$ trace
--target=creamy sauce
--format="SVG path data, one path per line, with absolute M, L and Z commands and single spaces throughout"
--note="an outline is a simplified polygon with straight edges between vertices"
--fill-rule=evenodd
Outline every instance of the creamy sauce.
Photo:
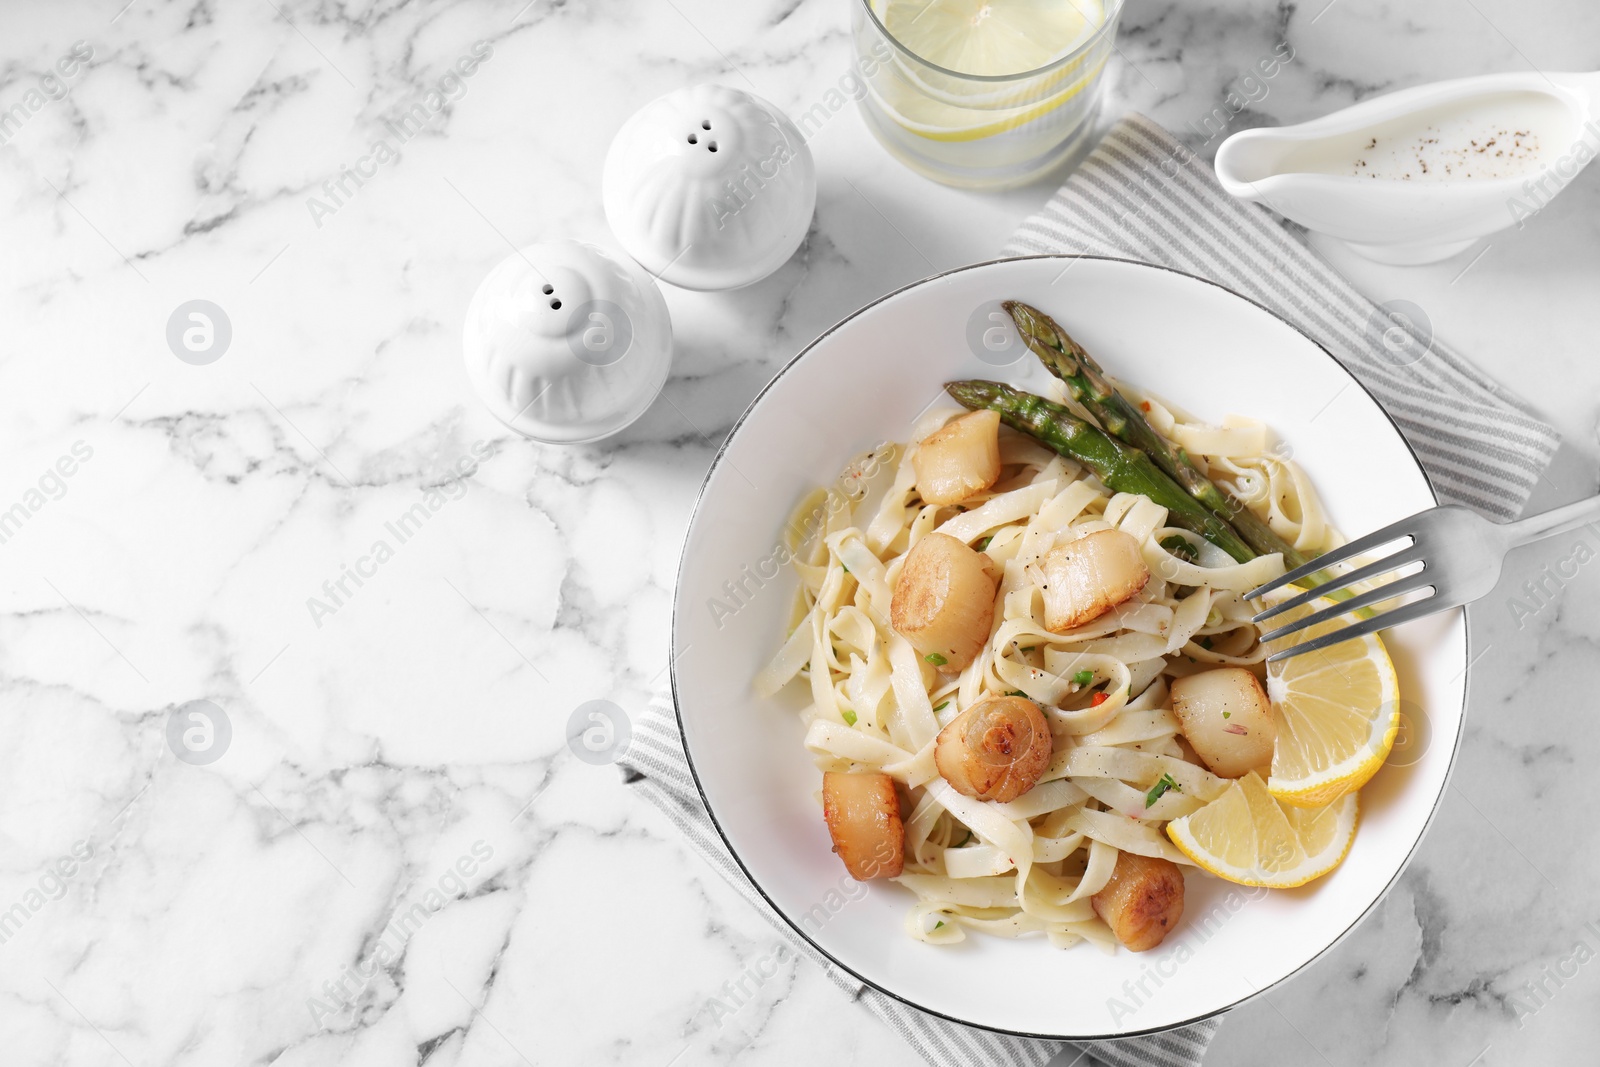
M 1274 169 L 1276 173 L 1317 173 L 1394 181 L 1431 182 L 1509 178 L 1536 173 L 1570 148 L 1577 131 L 1572 114 L 1560 100 L 1540 92 L 1517 92 L 1462 100 L 1391 120 L 1356 133 L 1331 137 L 1294 147 Z

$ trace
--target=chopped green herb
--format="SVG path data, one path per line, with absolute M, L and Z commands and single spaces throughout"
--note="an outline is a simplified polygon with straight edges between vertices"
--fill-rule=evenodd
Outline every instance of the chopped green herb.
M 1030 652 L 1035 650 L 1037 646 L 1024 646 L 1019 648 L 1019 652 L 1020 651 L 1024 653 Z
M 1181 788 L 1171 776 L 1170 774 L 1164 773 L 1161 778 L 1146 794 L 1146 808 L 1153 806 L 1168 790 L 1177 790 L 1181 792 Z
M 1028 695 L 1023 692 L 1024 691 L 1014 690 L 1012 691 L 1008 691 L 1005 695 L 1009 697 L 1025 697 Z
M 936 666 L 943 666 L 948 663 L 948 659 L 942 654 L 936 652 L 928 654 L 924 657 L 925 661 Z
M 1073 682 L 1080 687 L 1090 685 L 1094 680 L 1094 673 L 1089 670 L 1083 670 L 1076 672 L 1073 676 Z
M 953 847 L 963 847 L 972 840 L 973 836 L 971 829 L 967 829 L 963 838 L 961 841 L 956 843 Z
M 946 700 L 933 708 L 934 713 L 941 711 L 949 705 L 950 701 Z
M 848 566 L 841 561 L 841 565 L 843 572 L 847 574 L 851 573 Z
M 1225 720 L 1231 718 L 1231 712 L 1227 711 L 1222 712 L 1222 716 Z
M 992 535 L 984 537 L 977 545 L 975 550 L 984 552 L 992 541 Z
M 1162 539 L 1159 543 L 1161 547 L 1173 555 L 1190 562 L 1196 560 L 1198 556 L 1198 551 L 1187 539 L 1180 535 L 1174 534 Z
M 844 720 L 848 725 L 852 726 L 856 725 L 858 718 L 857 714 L 852 710 L 845 710 L 842 714 Z
M 1213 645 L 1211 638 L 1208 636 L 1203 636 L 1196 641 L 1203 649 L 1211 650 Z
M 938 921 L 934 929 L 936 930 L 941 928 L 945 925 L 943 921 Z

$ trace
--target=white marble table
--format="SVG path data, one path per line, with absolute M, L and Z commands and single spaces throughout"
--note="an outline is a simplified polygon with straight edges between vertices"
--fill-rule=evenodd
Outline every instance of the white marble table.
M 681 352 L 663 400 L 621 437 L 595 448 L 543 449 L 509 437 L 471 398 L 458 362 L 461 313 L 478 278 L 516 242 L 601 231 L 595 181 L 611 131 L 647 98 L 701 79 L 747 85 L 797 114 L 826 96 L 846 63 L 846 0 L 361 4 L 105 2 L 7 5 L 0 17 L 0 272 L 0 510 L 25 507 L 0 546 L 0 1053 L 6 1065 L 427 1064 L 914 1064 L 914 1054 L 810 967 L 789 958 L 746 999 L 730 985 L 777 944 L 772 933 L 609 768 L 578 763 L 562 743 L 568 713 L 593 697 L 636 709 L 663 677 L 673 570 L 694 493 L 719 439 L 777 365 L 867 298 L 936 270 L 989 257 L 1048 187 L 982 197 L 931 186 L 890 162 L 846 107 L 815 134 L 820 190 L 814 231 L 798 256 L 768 281 L 730 296 L 668 292 Z M 1600 989 L 1600 896 L 1592 819 L 1600 736 L 1591 719 L 1600 628 L 1595 568 L 1553 578 L 1577 536 L 1523 552 L 1477 610 L 1471 715 L 1449 799 L 1400 886 L 1352 937 L 1301 976 L 1229 1016 L 1207 1062 L 1231 1065 L 1593 1063 Z M 1178 131 L 1217 108 L 1239 74 L 1286 37 L 1297 57 L 1230 126 L 1299 120 L 1388 88 L 1477 71 L 1600 67 L 1600 10 L 1575 0 L 1267 3 L 1262 0 L 1134 1 L 1123 24 L 1111 109 L 1141 108 Z M 1590 171 L 1523 229 L 1436 267 L 1382 268 L 1329 253 L 1372 296 L 1421 304 L 1440 334 L 1547 411 L 1571 441 L 1536 501 L 1545 505 L 1594 491 L 1600 319 L 1600 173 Z M 166 344 L 168 316 L 191 299 L 214 301 L 232 323 L 229 349 L 209 366 L 180 363 Z M 180 763 L 166 743 L 169 711 L 198 698 L 225 708 L 232 740 L 211 766 Z M 412 131 L 396 160 L 363 163 L 389 116 L 442 89 L 449 104 Z M 358 584 L 344 575 L 433 486 L 431 518 Z M 1544 582 L 1536 615 L 1513 617 L 1524 582 Z M 716 1025 L 713 999 L 748 1001 Z M 446 77 L 478 48 L 471 77 Z

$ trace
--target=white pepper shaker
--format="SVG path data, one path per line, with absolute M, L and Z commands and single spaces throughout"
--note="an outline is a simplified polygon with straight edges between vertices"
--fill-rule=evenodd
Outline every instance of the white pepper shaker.
M 665 382 L 671 364 L 672 336 L 669 311 L 653 279 L 633 261 L 589 243 L 562 239 L 533 244 L 507 257 L 489 272 L 476 291 L 467 312 L 463 333 L 464 363 L 476 393 L 494 416 L 520 434 L 545 443 L 577 444 L 605 438 L 630 424 L 650 406 Z
M 610 147 L 603 170 L 602 197 L 608 222 L 622 247 L 658 279 L 691 290 L 719 290 L 743 287 L 768 276 L 790 258 L 807 234 L 815 208 L 816 178 L 813 158 L 798 129 L 779 108 L 749 93 L 716 85 L 701 85 L 674 91 L 646 105 L 621 127 Z

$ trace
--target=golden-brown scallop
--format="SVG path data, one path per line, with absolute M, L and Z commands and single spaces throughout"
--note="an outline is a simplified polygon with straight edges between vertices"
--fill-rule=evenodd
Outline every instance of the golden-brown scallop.
M 1266 769 L 1271 763 L 1275 744 L 1276 724 L 1271 704 L 1255 674 L 1243 668 L 1221 667 L 1175 679 L 1171 686 L 1172 707 L 1186 738 L 1204 764 L 1220 777 L 1237 778 L 1254 769 Z
M 1136 595 L 1143 589 L 1150 576 L 1137 540 L 1121 530 L 1110 529 L 1095 532 L 1053 549 L 1042 562 L 1041 567 L 1045 580 L 1042 591 L 1048 630 L 1059 633 L 1087 623 Z
M 902 872 L 904 857 L 904 828 L 893 780 L 889 775 L 878 772 L 825 772 L 823 783 L 824 816 L 837 853 L 852 877 L 859 881 L 896 877 Z
M 1048 765 L 1054 748 L 1048 722 L 1037 704 L 1023 697 L 988 697 L 959 715 L 943 728 L 937 738 L 934 756 L 938 773 L 960 793 L 980 800 L 1010 802 L 1033 788 Z
M 931 663 L 951 671 L 960 671 L 970 664 L 989 638 L 995 603 L 996 578 L 989 558 L 954 537 L 936 532 L 925 535 L 906 556 L 891 598 L 891 626 Z
M 912 459 L 918 493 L 925 503 L 937 505 L 955 504 L 978 492 L 989 488 L 998 480 L 1001 470 L 998 436 L 1000 417 L 997 412 L 985 409 L 970 412 L 953 420 L 920 441 Z
M 1166 859 L 1146 857 L 1127 852 L 1119 852 L 1110 882 L 1090 899 L 1095 912 L 1110 928 L 1120 943 L 1136 953 L 1157 947 L 1182 917 L 1185 888 L 1182 872 L 1176 864 Z

